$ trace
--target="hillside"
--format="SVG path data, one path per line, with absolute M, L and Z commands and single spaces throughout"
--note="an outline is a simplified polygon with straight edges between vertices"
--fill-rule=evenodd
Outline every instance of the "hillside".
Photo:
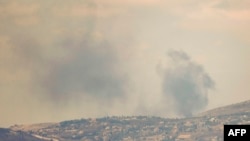
M 246 101 L 230 105 L 217 108 L 204 112 L 198 115 L 199 116 L 214 116 L 227 115 L 238 114 L 245 113 L 249 113 L 250 111 L 250 100 Z
M 18 125 L 10 127 L 10 131 L 18 133 L 18 131 L 34 137 L 34 136 L 44 140 L 61 141 L 117 141 L 124 140 L 131 141 L 129 140 L 146 141 L 178 141 L 182 140 L 191 141 L 197 141 L 201 140 L 206 141 L 223 141 L 223 124 L 250 124 L 250 113 L 249 111 L 250 101 L 248 101 L 239 103 L 219 108 L 205 112 L 196 117 L 177 119 L 173 119 L 145 116 L 138 116 L 106 117 L 94 119 L 80 119 L 60 122 L 58 123 L 50 123 L 27 125 Z
M 8 129 L 4 128 L 0 128 L 0 141 L 45 141 L 41 139 L 40 139 L 29 134 L 22 131 L 15 131 Z

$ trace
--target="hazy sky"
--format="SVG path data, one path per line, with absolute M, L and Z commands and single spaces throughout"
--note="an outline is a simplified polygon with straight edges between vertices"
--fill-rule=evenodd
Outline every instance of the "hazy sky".
M 250 99 L 250 6 L 250 0 L 187 0 L 183 1 L 169 0 L 77 0 L 73 1 L 63 0 L 0 0 L 0 119 L 0 125 L 5 127 L 15 124 L 21 124 L 56 121 L 71 119 L 92 117 L 132 115 L 150 115 L 168 117 L 178 117 L 189 116 L 213 108 Z

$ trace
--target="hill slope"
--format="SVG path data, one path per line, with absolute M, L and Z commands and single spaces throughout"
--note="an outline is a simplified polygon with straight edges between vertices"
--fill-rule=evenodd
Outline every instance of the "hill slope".
M 198 115 L 201 116 L 213 116 L 228 115 L 237 114 L 246 113 L 250 112 L 250 100 L 246 101 L 230 105 L 217 108 L 204 112 Z
M 173 141 L 185 140 L 188 141 L 197 141 L 201 140 L 206 141 L 223 141 L 223 124 L 250 124 L 250 101 L 246 101 L 239 103 L 214 109 L 203 113 L 196 117 L 189 118 L 175 119 L 170 119 L 157 117 L 141 116 L 134 116 L 126 117 L 128 116 L 116 117 L 107 117 L 95 119 L 81 119 L 75 120 L 65 121 L 58 123 L 39 124 L 27 125 L 23 125 L 13 126 L 9 129 L 16 132 L 20 130 L 23 132 L 27 133 L 45 140 L 62 141 L 110 141 L 124 140 L 131 141 L 129 140 L 145 141 L 149 140 L 160 141 L 164 140 Z M 30 141 L 28 140 L 22 140 L 25 141 Z
M 15 131 L 8 129 L 4 128 L 0 128 L 0 141 L 44 141 L 44 140 L 37 138 L 29 134 L 22 131 Z

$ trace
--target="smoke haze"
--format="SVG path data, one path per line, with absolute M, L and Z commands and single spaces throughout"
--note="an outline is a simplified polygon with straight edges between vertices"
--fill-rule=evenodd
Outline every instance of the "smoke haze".
M 130 0 L 126 1 L 118 0 L 80 0 L 76 1 L 58 0 L 49 1 L 37 0 L 16 0 L 8 1 L 0 0 L 0 126 L 6 126 L 18 124 L 59 121 L 78 118 L 131 115 L 150 115 L 166 117 L 179 117 L 190 116 L 207 109 L 249 99 L 250 85 L 250 73 L 249 59 L 250 45 L 249 38 L 250 34 L 249 1 L 245 0 L 239 2 L 220 0 L 204 1 L 188 0 L 184 2 L 153 0 Z

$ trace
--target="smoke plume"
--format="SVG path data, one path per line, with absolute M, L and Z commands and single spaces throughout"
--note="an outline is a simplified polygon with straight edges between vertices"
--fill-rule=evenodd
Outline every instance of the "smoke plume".
M 89 95 L 96 99 L 100 99 L 106 102 L 123 95 L 124 93 L 123 91 L 124 81 L 121 76 L 118 75 L 116 68 L 118 61 L 115 55 L 115 53 L 112 47 L 108 42 L 104 41 L 96 42 L 94 43 L 90 37 L 84 37 L 90 39 L 86 40 L 78 41 L 71 40 L 66 43 L 59 44 L 62 47 L 71 49 L 70 53 L 65 60 L 58 63 L 51 67 L 51 72 L 44 81 L 44 85 L 48 92 L 49 99 L 52 99 L 54 103 L 60 103 L 66 102 L 71 99 L 71 100 L 82 98 L 81 96 L 85 95 Z
M 170 68 L 165 70 L 164 75 L 163 88 L 164 94 L 165 94 L 173 98 L 175 105 L 176 111 L 178 115 L 188 117 L 202 109 L 208 104 L 208 100 L 207 93 L 208 95 L 208 90 L 213 88 L 214 87 L 214 83 L 210 76 L 206 73 L 201 65 L 197 64 L 191 60 L 189 56 L 185 53 L 180 51 L 169 51 L 167 55 L 171 60 L 173 64 L 174 65 Z

